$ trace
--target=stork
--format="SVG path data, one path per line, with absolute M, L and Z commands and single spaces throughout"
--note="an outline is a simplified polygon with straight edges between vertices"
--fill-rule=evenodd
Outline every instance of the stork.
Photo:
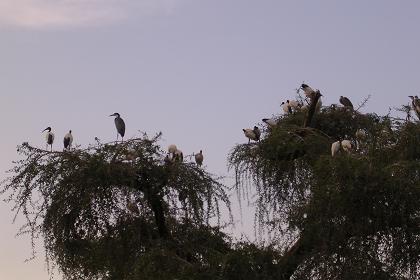
M 48 149 L 48 145 L 50 145 L 51 146 L 51 150 L 52 152 L 52 145 L 54 141 L 54 133 L 51 132 L 51 127 L 48 127 L 41 132 L 43 132 L 47 131 L 46 135 L 45 133 L 46 145 L 46 150 Z
M 248 139 L 249 140 L 248 143 L 250 143 L 250 140 L 258 141 L 259 138 L 257 138 L 256 134 L 254 130 L 255 129 L 246 128 L 248 129 L 243 129 L 244 134 Z
M 338 152 L 339 152 L 341 144 L 340 141 L 338 141 L 334 142 L 331 146 L 331 154 L 333 158 Z
M 351 150 L 352 149 L 352 145 L 350 140 L 342 140 L 341 142 L 341 146 L 345 152 L 349 153 Z
M 285 114 L 290 114 L 292 113 L 292 109 L 290 105 L 288 103 L 282 102 L 281 105 Z
M 200 152 L 197 154 L 195 154 L 195 161 L 198 166 L 202 166 L 203 160 L 204 159 L 203 154 L 201 149 Z
M 300 105 L 298 101 L 294 100 L 287 100 L 286 102 L 293 111 L 296 111 L 300 109 Z
M 69 131 L 64 137 L 63 144 L 64 142 L 64 149 L 66 150 L 70 150 L 71 148 L 71 147 L 73 140 L 72 132 L 70 129 Z
M 115 116 L 115 120 L 114 120 L 117 131 L 117 142 L 118 140 L 118 134 L 120 134 L 122 138 L 122 142 L 125 134 L 125 124 L 122 118 L 121 118 L 119 113 L 115 113 L 109 116 Z
M 168 146 L 168 153 L 174 155 L 177 150 L 178 150 L 176 145 L 172 144 Z
M 367 135 L 365 130 L 361 129 L 357 129 L 356 133 L 355 134 L 356 138 L 360 140 L 361 140 L 365 139 Z
M 346 97 L 342 96 L 341 95 L 339 101 L 344 107 L 353 109 L 353 105 L 351 101 Z
M 276 126 L 277 125 L 277 121 L 276 120 L 272 118 L 268 119 L 269 118 L 265 118 L 261 120 L 268 125 L 268 127 L 272 128 Z
M 311 87 L 306 84 L 303 83 L 301 86 L 301 88 L 304 92 L 305 96 L 311 99 L 313 99 L 315 96 L 315 90 L 311 88 Z

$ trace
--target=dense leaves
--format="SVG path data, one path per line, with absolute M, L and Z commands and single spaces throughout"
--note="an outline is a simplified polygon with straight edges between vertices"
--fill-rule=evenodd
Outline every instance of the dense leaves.
M 232 151 L 229 160 L 237 175 L 239 192 L 247 179 L 257 186 L 259 220 L 262 225 L 274 226 L 275 231 L 281 235 L 278 239 L 281 247 L 293 246 L 286 256 L 282 271 L 298 279 L 413 279 L 419 278 L 420 253 L 420 127 L 418 123 L 400 122 L 387 116 L 382 117 L 372 114 L 362 114 L 351 110 L 333 106 L 325 108 L 314 116 L 311 128 L 300 127 L 306 115 L 302 112 L 280 118 L 277 126 L 268 131 L 260 143 L 249 145 L 239 145 Z M 343 138 L 351 141 L 353 148 L 349 153 L 342 151 L 332 158 L 330 148 L 332 143 Z M 291 244 L 286 237 L 292 233 L 299 240 Z M 365 136 L 356 138 L 356 130 L 363 130 Z

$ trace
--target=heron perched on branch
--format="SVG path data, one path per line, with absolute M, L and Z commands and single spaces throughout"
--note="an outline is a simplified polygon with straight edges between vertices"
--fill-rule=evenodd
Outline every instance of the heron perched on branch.
M 342 96 L 340 96 L 339 102 L 345 107 L 347 107 L 353 109 L 353 105 L 351 101 L 350 102 L 349 98 Z
M 117 131 L 117 142 L 118 140 L 118 134 L 120 134 L 122 138 L 122 142 L 125 134 L 125 124 L 122 118 L 121 118 L 119 113 L 115 113 L 109 116 L 115 116 L 115 120 L 114 120 Z
M 43 132 L 47 131 L 46 136 L 45 134 L 46 144 L 46 150 L 48 149 L 48 145 L 50 145 L 51 146 L 51 150 L 52 152 L 52 145 L 54 141 L 54 133 L 51 132 L 51 127 L 48 127 L 41 132 Z
M 69 131 L 64 137 L 63 144 L 64 142 L 64 149 L 66 150 L 70 150 L 73 140 L 72 132 L 70 129 Z

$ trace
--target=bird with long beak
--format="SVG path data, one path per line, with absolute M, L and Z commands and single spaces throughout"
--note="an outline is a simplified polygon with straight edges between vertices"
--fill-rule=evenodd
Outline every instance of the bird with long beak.
M 46 135 L 45 133 L 46 145 L 46 150 L 48 149 L 48 145 L 50 145 L 51 146 L 51 150 L 52 152 L 52 145 L 54 141 L 54 133 L 51 132 L 51 127 L 48 127 L 41 132 L 43 132 L 47 131 Z
M 115 116 L 115 118 L 114 120 L 117 131 L 117 142 L 118 140 L 118 133 L 120 136 L 121 134 L 122 142 L 125 134 L 125 124 L 122 118 L 121 118 L 119 113 L 115 113 L 109 116 Z
M 66 150 L 70 150 L 71 148 L 71 147 L 73 140 L 72 131 L 70 130 L 64 137 L 63 144 L 64 142 L 64 149 Z

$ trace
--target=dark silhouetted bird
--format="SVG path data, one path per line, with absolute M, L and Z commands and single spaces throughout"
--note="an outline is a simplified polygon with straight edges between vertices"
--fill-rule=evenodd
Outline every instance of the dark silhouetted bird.
M 346 97 L 340 96 L 339 102 L 345 107 L 347 107 L 353 109 L 353 105 L 351 101 Z
M 117 142 L 118 140 L 118 134 L 120 134 L 122 138 L 122 142 L 125 134 L 125 124 L 122 118 L 121 118 L 119 113 L 115 113 L 109 116 L 115 116 L 115 120 L 114 120 L 117 131 Z

